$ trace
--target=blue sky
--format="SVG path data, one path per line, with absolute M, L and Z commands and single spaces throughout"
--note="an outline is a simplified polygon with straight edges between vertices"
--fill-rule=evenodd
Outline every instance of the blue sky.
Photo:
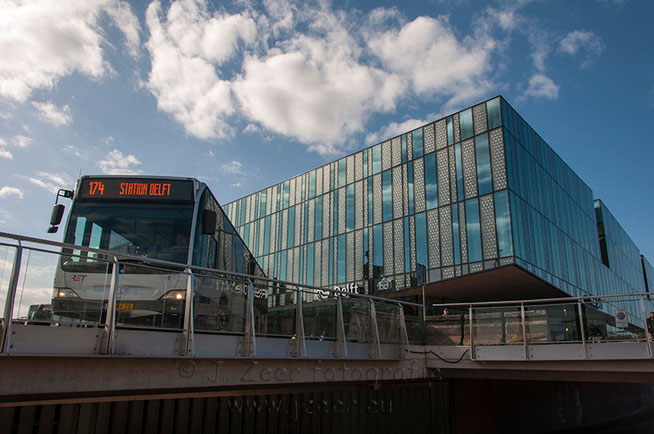
M 196 177 L 208 183 L 222 204 L 497 94 L 502 94 L 603 200 L 652 263 L 654 259 L 654 235 L 650 220 L 654 210 L 650 124 L 654 118 L 654 60 L 652 55 L 654 3 L 647 1 L 424 1 L 398 5 L 393 2 L 262 1 L 238 0 L 233 2 L 82 0 L 0 1 L 0 230 L 59 240 L 62 234 L 45 235 L 56 188 L 72 188 L 79 174 L 132 173 Z

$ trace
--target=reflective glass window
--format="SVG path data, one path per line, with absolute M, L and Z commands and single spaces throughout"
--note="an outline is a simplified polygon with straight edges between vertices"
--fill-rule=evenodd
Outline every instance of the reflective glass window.
M 294 247 L 295 231 L 295 206 L 288 208 L 288 216 L 287 239 L 287 244 L 288 248 Z
M 246 202 L 246 198 L 241 199 L 240 213 L 241 211 L 240 218 L 240 225 L 244 225 L 246 220 L 247 209 Z
M 415 238 L 416 260 L 417 264 L 421 264 L 427 267 L 428 263 L 427 239 L 426 222 L 426 218 L 425 213 L 419 213 L 415 215 Z
M 323 216 L 323 196 L 321 196 L 316 199 L 315 203 L 314 224 L 314 239 L 319 240 L 323 238 L 322 230 Z
M 309 173 L 309 187 L 308 198 L 312 198 L 315 197 L 316 191 L 316 171 L 314 170 Z
M 279 279 L 283 281 L 287 280 L 286 279 L 287 258 L 287 254 L 288 252 L 286 250 L 280 253 L 280 268 Z
M 334 175 L 335 167 L 335 163 L 331 163 L 333 164 L 330 164 L 330 190 L 333 190 L 334 188 L 334 183 L 335 173 Z
M 300 247 L 297 251 L 299 254 L 299 277 L 300 275 L 299 282 L 301 283 L 305 283 L 305 276 L 304 259 L 306 251 L 306 246 L 300 246 Z
M 407 169 L 408 199 L 409 214 L 414 214 L 414 178 L 413 161 L 409 161 L 407 165 Z
M 466 201 L 465 206 L 466 221 L 467 239 L 469 262 L 476 262 L 482 260 L 482 252 L 481 239 L 479 215 L 479 210 L 478 199 L 474 198 Z
M 265 220 L 264 239 L 264 243 L 263 254 L 269 254 L 270 252 L 270 236 L 271 222 L 271 218 L 272 217 L 268 216 L 263 220 Z
M 347 159 L 343 158 L 338 163 L 338 187 L 342 187 L 346 184 L 347 164 Z
M 501 125 L 500 106 L 500 98 L 498 97 L 486 103 L 487 114 L 488 124 L 488 129 L 490 130 L 500 126 Z
M 495 215 L 496 221 L 499 253 L 499 257 L 512 256 L 513 254 L 510 219 L 509 205 L 507 191 L 506 190 L 495 193 Z
M 464 198 L 463 173 L 461 147 L 460 143 L 458 143 L 454 146 L 455 152 L 455 157 L 457 192 L 457 200 L 461 202 Z
M 380 172 L 381 170 L 381 145 L 377 145 L 372 148 L 373 164 L 373 168 L 372 166 L 373 172 L 371 173 L 375 174 Z
M 244 226 L 243 235 L 242 237 L 245 243 L 246 241 L 246 244 L 249 240 L 250 230 L 250 224 L 248 224 Z
M 422 127 L 418 129 L 413 131 L 412 134 L 412 147 L 413 151 L 412 158 L 414 159 L 419 157 L 423 155 L 423 132 Z
M 334 190 L 333 203 L 333 220 L 332 218 L 333 226 L 333 234 L 338 234 L 338 214 L 339 216 L 338 210 L 339 208 L 338 203 L 339 205 L 338 194 L 339 190 Z
M 346 278 L 346 238 L 345 234 L 338 236 L 338 240 L 337 245 L 338 249 L 337 256 L 337 283 L 344 283 Z
M 390 169 L 383 172 L 382 175 L 382 185 L 383 207 L 382 211 L 383 217 L 384 222 L 391 220 L 393 218 L 392 189 L 392 173 Z
M 355 199 L 354 184 L 349 184 L 346 188 L 346 231 L 350 231 L 354 229 L 355 211 Z
M 453 120 L 451 116 L 446 118 L 447 129 L 448 145 L 450 145 L 454 143 L 453 127 Z
M 404 164 L 407 160 L 407 145 L 406 134 L 403 134 L 401 137 L 401 155 L 402 161 Z
M 427 210 L 438 206 L 436 161 L 436 157 L 435 153 L 427 154 L 424 159 L 425 181 L 425 189 Z
M 363 229 L 363 245 L 361 250 L 363 255 L 364 275 L 364 279 L 369 279 L 369 261 L 369 248 L 368 229 L 367 227 Z
M 491 171 L 488 138 L 488 133 L 483 134 L 475 137 L 476 161 L 477 165 L 478 187 L 478 191 L 479 195 L 484 195 L 490 193 L 492 190 Z
M 333 268 L 334 248 L 334 237 L 330 237 L 329 240 L 329 261 L 328 259 L 329 267 L 329 271 L 328 284 L 333 286 L 334 266 Z
M 304 222 L 303 231 L 303 240 L 302 242 L 304 243 L 308 242 L 308 226 L 309 206 L 309 202 L 305 202 L 304 211 L 303 224 Z
M 314 255 L 315 245 L 316 244 L 312 243 L 307 246 L 307 256 L 306 279 L 306 285 L 314 285 Z
M 473 136 L 474 132 L 473 131 L 473 124 L 472 109 L 468 109 L 461 112 L 459 116 L 460 116 L 460 124 L 461 140 L 465 140 Z
M 383 267 L 383 229 L 381 224 L 373 226 L 373 267 Z
M 367 177 L 368 175 L 368 151 L 366 150 L 364 150 L 362 154 L 363 154 L 363 177 Z
M 260 210 L 259 205 L 260 193 L 254 195 L 254 218 L 255 220 L 259 218 L 259 212 Z
M 301 201 L 304 201 L 305 199 L 306 185 L 306 175 L 302 175 L 301 177 L 300 175 L 301 181 Z
M 368 181 L 368 225 L 372 225 L 373 223 L 373 185 L 372 178 L 369 178 Z
M 453 231 L 452 234 L 453 238 L 454 256 L 454 264 L 461 264 L 461 253 L 460 246 L 459 229 L 458 208 L 457 204 L 453 204 L 451 208 L 452 226 Z

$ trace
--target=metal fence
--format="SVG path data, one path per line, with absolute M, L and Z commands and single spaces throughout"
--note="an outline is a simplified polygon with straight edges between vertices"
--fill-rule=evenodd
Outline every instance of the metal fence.
M 288 357 L 354 359 L 399 359 L 404 357 L 407 344 L 422 342 L 423 305 L 386 299 L 373 296 L 170 262 L 10 234 L 0 232 L 0 303 L 4 304 L 1 326 L 0 353 L 5 354 L 95 355 L 114 355 L 156 357 L 192 356 L 197 357 Z M 79 288 L 83 288 L 84 297 L 79 297 Z

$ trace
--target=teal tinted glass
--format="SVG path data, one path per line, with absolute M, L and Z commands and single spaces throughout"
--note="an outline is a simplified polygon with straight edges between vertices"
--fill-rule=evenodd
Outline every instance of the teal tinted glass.
M 381 170 L 381 145 L 377 145 L 372 148 L 373 164 L 372 169 L 373 169 L 372 173 L 375 174 L 380 172 Z
M 338 163 L 338 187 L 343 187 L 346 183 L 347 165 L 347 161 L 344 157 L 344 159 L 341 159 Z
M 415 239 L 416 259 L 416 263 L 423 265 L 426 267 L 428 266 L 427 239 L 426 220 L 425 213 L 419 213 L 415 215 Z
M 408 161 L 407 167 L 408 201 L 409 214 L 414 214 L 414 178 L 413 161 Z
M 308 242 L 308 227 L 309 203 L 305 201 L 304 212 L 304 218 L 302 219 L 304 223 L 303 232 L 303 237 L 301 243 L 305 243 Z
M 459 142 L 454 146 L 455 152 L 456 179 L 457 185 L 457 200 L 461 202 L 464 198 L 463 172 L 462 162 L 461 147 Z
M 354 229 L 355 203 L 355 199 L 354 184 L 349 184 L 346 188 L 346 231 L 350 231 Z
M 491 172 L 488 139 L 487 133 L 483 134 L 475 137 L 475 144 L 477 168 L 478 186 L 479 195 L 489 194 L 492 190 Z
M 490 130 L 498 127 L 501 125 L 500 104 L 500 98 L 498 97 L 486 103 L 487 114 L 488 124 L 488 129 Z
M 364 279 L 369 279 L 368 271 L 369 273 L 369 247 L 368 230 L 367 226 L 363 231 L 363 244 L 362 249 L 364 269 Z
M 287 247 L 290 248 L 294 246 L 295 228 L 295 206 L 288 208 L 288 218 L 287 243 Z
M 321 196 L 316 199 L 315 205 L 314 230 L 314 239 L 319 240 L 323 238 L 322 230 L 323 212 L 323 196 Z
M 510 215 L 507 191 L 506 190 L 495 193 L 495 216 L 496 220 L 499 254 L 500 257 L 511 256 L 513 255 L 513 251 L 511 233 Z
M 368 181 L 368 195 L 367 193 L 368 199 L 368 225 L 372 225 L 373 221 L 373 185 L 372 178 L 369 178 Z
M 334 269 L 333 265 L 334 251 L 334 237 L 330 237 L 329 240 L 329 257 L 328 264 L 329 262 L 328 279 L 328 284 L 331 285 L 333 284 Z
M 459 227 L 458 208 L 457 204 L 453 204 L 451 208 L 452 228 L 453 243 L 454 253 L 454 264 L 461 264 L 461 252 L 460 248 Z
M 419 157 L 423 155 L 424 151 L 423 150 L 423 132 L 422 128 L 412 131 L 412 145 L 413 153 L 412 158 L 414 159 Z
M 468 109 L 461 112 L 459 116 L 460 116 L 460 124 L 461 140 L 465 140 L 473 136 L 474 132 L 473 131 L 473 124 L 472 109 Z
M 242 198 L 244 199 L 241 199 L 240 214 L 240 225 L 244 225 L 246 220 L 247 209 L 246 202 L 246 198 Z
M 337 258 L 337 283 L 344 283 L 346 277 L 345 273 L 346 269 L 346 237 L 344 234 L 338 236 L 337 247 L 338 247 Z
M 304 258 L 306 253 L 306 249 L 305 246 L 300 246 L 299 250 L 299 267 L 300 283 L 304 283 L 305 281 L 305 277 Z M 296 258 L 297 260 L 297 255 Z
M 451 116 L 449 117 L 448 117 L 446 121 L 447 125 L 447 129 L 448 145 L 450 145 L 454 143 L 453 126 L 453 121 Z
M 406 134 L 403 134 L 401 137 L 401 149 L 402 161 L 404 164 L 407 160 L 407 145 Z
M 368 175 L 368 152 L 369 151 L 365 150 L 362 152 L 363 156 L 363 177 L 367 177 Z
M 334 175 L 335 167 L 335 163 L 331 163 L 333 164 L 330 164 L 330 190 L 333 190 L 334 188 L 334 183 L 335 173 Z
M 334 235 L 338 234 L 338 216 L 339 214 L 338 210 L 339 206 L 338 205 L 339 201 L 338 198 L 339 194 L 339 190 L 334 190 L 333 211 L 333 216 L 332 220 L 333 224 L 333 232 L 332 232 Z
M 383 229 L 381 224 L 373 226 L 373 265 L 376 267 L 383 267 Z
M 304 201 L 305 199 L 306 185 L 306 175 L 303 175 L 299 178 L 301 178 L 301 201 Z
M 465 201 L 466 226 L 469 262 L 474 262 L 481 261 L 482 257 L 482 252 L 480 228 L 478 199 L 475 198 Z
M 424 157 L 425 177 L 425 189 L 427 210 L 438 206 L 437 188 L 436 157 L 435 153 L 430 153 Z
M 290 182 L 291 181 L 286 181 L 283 185 L 283 192 L 282 207 L 286 209 L 289 205 Z
M 263 254 L 265 255 L 270 253 L 270 237 L 271 221 L 271 217 L 269 216 L 268 215 L 265 219 L 264 241 Z
M 393 218 L 392 189 L 392 174 L 390 169 L 383 172 L 382 175 L 382 185 L 383 207 L 382 209 L 383 219 L 384 222 L 391 220 Z
M 308 197 L 311 198 L 315 197 L 316 191 L 316 171 L 314 170 L 309 173 L 309 188 Z
M 307 246 L 307 251 L 306 284 L 309 285 L 314 285 L 314 255 L 315 245 L 316 244 L 312 243 Z

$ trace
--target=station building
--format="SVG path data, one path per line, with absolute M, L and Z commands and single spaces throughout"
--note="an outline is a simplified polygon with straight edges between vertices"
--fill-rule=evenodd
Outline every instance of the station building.
M 226 213 L 269 277 L 306 284 L 395 297 L 422 294 L 423 286 L 429 301 L 489 300 L 636 293 L 654 289 L 654 270 L 602 201 L 594 199 L 593 192 L 503 98 L 499 96 L 347 156 L 227 204 Z

